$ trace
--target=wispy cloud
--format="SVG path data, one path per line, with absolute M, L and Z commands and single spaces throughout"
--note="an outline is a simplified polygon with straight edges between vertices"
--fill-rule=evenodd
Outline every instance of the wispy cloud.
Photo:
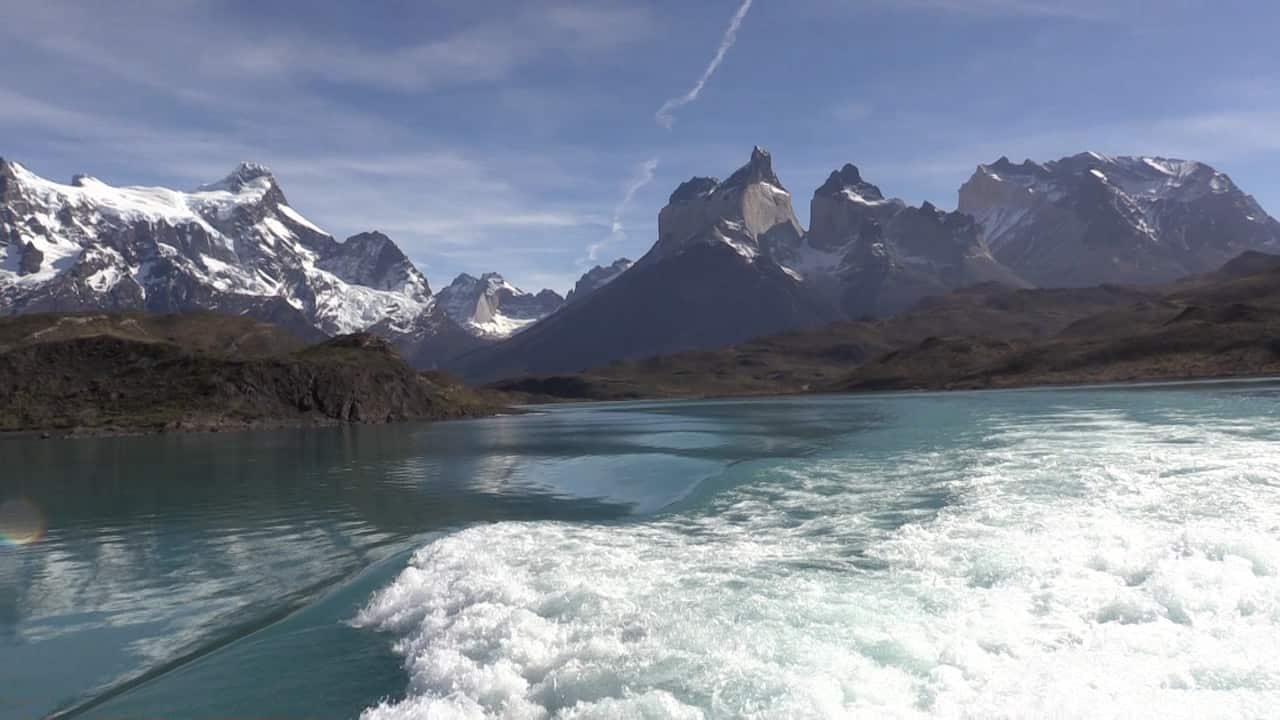
M 1109 19 L 1132 4 L 1129 0 L 980 0 L 881 0 L 895 5 L 970 14 L 1047 17 L 1093 21 L 1099 21 Z
M 0 36 L 82 63 L 138 85 L 162 89 L 188 100 L 215 103 L 226 95 L 204 87 L 217 81 L 261 85 L 301 79 L 411 93 L 448 87 L 496 82 L 549 55 L 610 52 L 637 40 L 653 29 L 653 18 L 648 8 L 614 2 L 600 2 L 586 8 L 568 4 L 534 4 L 502 13 L 491 12 L 475 20 L 445 29 L 427 25 L 422 38 L 409 43 L 360 43 L 338 30 L 299 29 L 302 24 L 277 21 L 255 27 L 235 26 L 215 3 L 195 2 L 156 3 L 142 0 L 101 12 L 73 2 L 52 0 L 11 10 L 8 24 L 0 24 Z M 187 41 L 195 25 L 204 41 L 193 49 Z M 182 56 L 182 63 L 155 63 L 155 55 Z M 200 84 L 191 82 L 193 74 L 201 78 Z M 101 32 L 105 23 L 112 32 Z
M 711 61 L 693 87 L 683 95 L 667 100 L 654 116 L 660 126 L 669 129 L 674 125 L 674 111 L 696 100 L 706 85 L 724 60 L 727 53 L 736 41 L 737 32 L 751 7 L 753 0 L 744 0 L 732 18 Z
M 602 249 L 611 244 L 623 241 L 626 237 L 624 218 L 634 201 L 636 194 L 653 181 L 659 162 L 659 158 L 651 158 L 640 164 L 627 184 L 622 198 L 615 207 L 610 220 L 610 234 L 605 238 L 591 244 L 587 247 L 586 258 L 587 262 L 596 262 Z
M 413 94 L 447 87 L 495 82 L 506 79 L 543 56 L 553 53 L 596 53 L 615 49 L 645 35 L 651 26 L 651 18 L 645 9 L 608 4 L 589 8 L 562 6 L 519 12 L 466 27 L 414 44 L 389 47 L 355 47 L 312 37 L 288 36 L 264 44 L 261 39 L 238 52 L 206 57 L 205 69 L 257 79 L 264 75 L 293 76 Z

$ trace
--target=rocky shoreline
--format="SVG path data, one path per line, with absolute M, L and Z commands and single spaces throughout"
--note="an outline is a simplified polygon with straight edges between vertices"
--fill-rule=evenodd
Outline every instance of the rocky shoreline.
M 398 356 L 388 341 L 366 333 L 344 336 L 304 347 L 280 330 L 243 318 L 211 315 L 173 316 L 113 315 L 73 316 L 78 322 L 66 323 L 67 316 L 32 316 L 0 322 L 0 424 L 0 431 L 81 436 L 171 432 L 219 432 L 236 430 L 470 418 L 499 412 L 504 406 L 496 395 L 477 392 L 439 375 L 414 371 Z

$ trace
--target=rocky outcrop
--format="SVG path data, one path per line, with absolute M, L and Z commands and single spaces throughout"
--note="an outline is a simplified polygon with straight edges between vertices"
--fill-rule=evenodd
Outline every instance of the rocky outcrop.
M 43 253 L 32 243 L 28 242 L 20 242 L 18 250 L 18 269 L 19 275 L 29 275 L 38 272 L 43 265 L 44 257 Z
M 332 248 L 328 254 L 317 263 L 318 268 L 329 271 L 349 284 L 373 288 L 377 290 L 402 293 L 420 299 L 429 298 L 431 293 L 427 280 L 395 243 L 379 231 L 356 234 Z
M 804 234 L 792 207 L 790 195 L 772 169 L 772 159 L 768 152 L 757 146 L 753 150 L 749 161 L 722 183 L 710 177 L 695 177 L 679 186 L 659 214 L 659 236 L 656 245 L 640 262 L 650 262 L 677 254 L 692 243 L 727 242 L 743 255 L 760 255 L 767 247 L 792 244 Z
M 996 282 L 1013 287 L 1025 287 L 1029 284 L 1000 264 L 987 248 L 973 219 L 965 214 L 943 211 L 928 202 L 919 207 L 909 207 L 903 200 L 887 198 L 877 186 L 865 180 L 855 165 L 847 164 L 832 173 L 814 195 L 811 204 L 811 226 L 802 243 L 779 252 L 779 261 L 803 276 L 806 281 L 833 298 L 848 317 L 884 316 L 905 310 L 926 297 L 943 294 L 957 288 L 985 282 Z
M 26 339 L 0 349 L 0 430 L 131 431 L 214 430 L 244 427 L 345 422 L 376 423 L 471 416 L 491 411 L 494 406 L 463 389 L 430 379 L 409 368 L 386 339 L 366 333 L 342 336 L 299 350 L 270 351 L 268 347 L 205 343 L 205 336 L 234 337 L 245 343 L 264 336 L 248 319 L 210 315 L 188 315 L 166 319 L 155 316 L 34 316 L 27 324 L 45 323 L 46 328 L 25 334 Z M 9 336 L 12 319 L 0 322 L 0 337 Z
M 566 303 L 580 301 L 596 290 L 615 279 L 631 267 L 634 263 L 626 258 L 620 258 L 608 266 L 595 266 L 581 277 L 565 298 Z

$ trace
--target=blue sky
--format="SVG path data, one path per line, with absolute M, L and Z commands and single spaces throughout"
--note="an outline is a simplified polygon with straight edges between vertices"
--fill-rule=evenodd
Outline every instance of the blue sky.
M 743 0 L 550 2 L 391 0 L 376 3 L 183 1 L 96 3 L 0 0 L 0 153 L 57 180 L 84 171 L 114 183 L 190 186 L 222 177 L 241 159 L 270 164 L 295 207 L 340 238 L 369 228 L 387 231 L 424 270 L 437 289 L 459 272 L 499 271 L 522 287 L 564 290 L 591 264 L 644 253 L 656 237 L 656 214 L 676 184 L 694 174 L 724 176 L 745 161 L 753 144 L 767 146 L 805 221 L 810 194 L 833 168 L 852 161 L 888 194 L 954 208 L 957 189 L 979 163 L 1005 156 L 1046 160 L 1089 149 L 1114 154 L 1157 154 L 1210 161 L 1276 213 L 1280 211 L 1280 5 L 1263 0 L 754 0 L 743 14 Z M 671 110 L 669 129 L 657 113 L 668 100 L 686 96 L 708 69 L 736 15 L 741 27 L 696 98 Z

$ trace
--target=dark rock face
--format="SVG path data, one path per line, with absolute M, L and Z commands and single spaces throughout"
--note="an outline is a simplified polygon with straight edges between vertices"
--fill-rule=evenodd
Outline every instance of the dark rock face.
M 565 298 L 550 289 L 544 289 L 535 294 L 528 294 L 518 295 L 513 293 L 503 299 L 500 308 L 514 317 L 520 319 L 541 319 L 558 310 L 565 303 Z
M 960 190 L 960 210 L 975 215 L 995 256 L 1027 279 L 1044 286 L 1085 286 L 1100 283 L 1157 283 L 1213 269 L 1247 250 L 1275 251 L 1280 248 L 1280 225 L 1224 174 L 1203 163 L 1150 157 L 1109 157 L 1091 152 L 1041 164 L 1029 161 L 1016 165 L 1004 158 L 980 168 Z
M 631 267 L 634 263 L 626 258 L 620 258 L 607 267 L 597 265 L 582 276 L 577 282 L 574 287 L 565 298 L 565 303 L 579 301 L 591 293 L 609 283 Z
M 706 177 L 694 177 L 678 186 L 669 199 L 669 204 L 685 203 L 697 199 L 707 198 L 720 184 L 718 178 Z
M 816 190 L 815 195 L 831 197 L 843 194 L 845 190 L 851 190 L 859 196 L 872 201 L 879 201 L 885 199 L 879 188 L 871 183 L 864 181 L 858 168 L 850 163 L 846 163 L 841 169 L 832 172 L 824 184 Z
M 319 261 L 316 266 L 331 272 L 348 283 L 389 291 L 430 292 L 427 280 L 392 240 L 380 232 L 366 232 L 351 237 L 331 250 L 330 254 Z
M 750 159 L 747 164 L 740 168 L 721 184 L 721 188 L 739 188 L 758 183 L 766 183 L 785 190 L 777 176 L 773 171 L 771 155 L 761 147 L 755 146 L 752 151 Z
M 20 275 L 26 275 L 38 272 L 43 263 L 43 253 L 36 248 L 34 244 L 28 242 L 21 245 L 21 253 L 19 257 L 19 271 Z

